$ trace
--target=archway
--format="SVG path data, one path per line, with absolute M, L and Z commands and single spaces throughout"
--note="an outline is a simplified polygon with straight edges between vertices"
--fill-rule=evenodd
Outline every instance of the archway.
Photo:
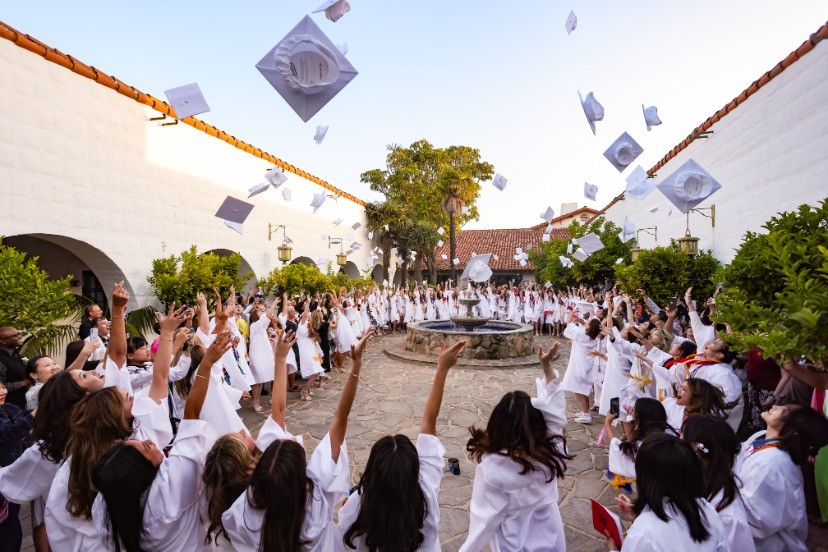
M 253 286 L 255 290 L 257 279 L 255 272 L 249 262 L 239 253 L 238 253 L 241 258 L 239 273 L 240 275 L 247 274 L 253 275 L 245 282 L 244 289 Z M 222 257 L 225 257 L 237 252 L 221 248 L 205 251 L 205 253 L 213 253 Z M 243 293 L 243 290 L 237 290 L 242 293 Z
M 381 285 L 384 279 L 383 276 L 384 272 L 383 271 L 383 267 L 380 263 L 374 266 L 372 273 L 372 278 L 377 285 Z
M 3 243 L 19 250 L 31 257 L 39 257 L 38 263 L 40 267 L 55 279 L 72 276 L 72 293 L 83 296 L 106 309 L 113 290 L 116 283 L 123 281 L 124 288 L 132 297 L 136 297 L 133 286 L 119 266 L 106 254 L 88 243 L 65 236 L 33 233 L 3 237 Z
M 318 268 L 316 264 L 313 260 L 309 258 L 304 256 L 301 256 L 294 259 L 289 263 L 292 264 L 303 264 L 309 266 L 317 267 Z
M 346 274 L 349 277 L 353 279 L 360 277 L 360 272 L 356 264 L 352 261 L 348 261 L 344 266 L 340 268 L 340 273 Z

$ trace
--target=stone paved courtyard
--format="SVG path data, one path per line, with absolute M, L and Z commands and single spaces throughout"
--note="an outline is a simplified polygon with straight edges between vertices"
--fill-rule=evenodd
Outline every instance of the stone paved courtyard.
M 527 367 L 488 368 L 454 367 L 447 378 L 443 406 L 437 424 L 437 432 L 446 449 L 446 456 L 460 459 L 461 473 L 458 477 L 446 471 L 440 492 L 442 549 L 446 552 L 457 551 L 464 542 L 468 525 L 468 512 L 475 470 L 473 465 L 464 452 L 470 424 L 485 425 L 492 408 L 505 392 L 519 389 L 535 395 L 535 378 L 540 375 L 539 364 Z M 347 436 L 348 452 L 354 480 L 365 465 L 373 442 L 386 434 L 401 433 L 415 439 L 418 431 L 421 413 L 433 379 L 434 365 L 391 358 L 384 353 L 384 349 L 399 350 L 404 346 L 404 335 L 374 337 L 368 344 L 359 388 L 350 419 Z M 604 550 L 603 543 L 592 528 L 589 498 L 595 498 L 614 509 L 614 499 L 617 494 L 601 476 L 607 461 L 606 448 L 592 443 L 601 430 L 602 418 L 596 416 L 592 426 L 569 422 L 566 427 L 569 451 L 576 457 L 569 462 L 566 477 L 559 480 L 561 513 L 565 527 L 567 548 L 571 552 Z M 327 431 L 339 397 L 343 375 L 334 373 L 327 389 L 317 391 L 313 402 L 300 402 L 297 393 L 289 395 L 287 425 L 290 432 L 304 434 L 306 447 L 311 452 Z M 811 525 L 810 550 L 828 550 L 828 529 Z M 255 436 L 266 418 L 245 407 L 240 412 Z M 28 512 L 21 513 L 26 536 L 23 549 L 32 552 Z M 555 365 L 562 374 L 570 352 L 564 342 Z M 535 341 L 548 349 L 555 338 L 544 336 Z M 568 395 L 567 406 L 570 415 L 576 410 L 576 401 Z

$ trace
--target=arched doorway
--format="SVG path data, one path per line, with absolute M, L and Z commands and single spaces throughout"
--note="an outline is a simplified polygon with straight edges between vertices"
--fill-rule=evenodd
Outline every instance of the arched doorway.
M 129 292 L 132 297 L 136 297 L 132 284 L 121 269 L 109 256 L 90 244 L 70 237 L 50 234 L 22 234 L 3 237 L 3 243 L 21 251 L 32 257 L 38 257 L 38 265 L 51 276 L 56 279 L 68 276 L 72 278 L 72 291 L 98 304 L 106 311 L 108 302 L 116 283 L 123 281 L 125 290 Z
M 372 278 L 377 285 L 381 285 L 384 279 L 383 276 L 384 272 L 383 271 L 383 267 L 380 263 L 374 266 L 372 273 Z
M 346 274 L 349 277 L 353 279 L 358 278 L 360 274 L 359 270 L 356 264 L 352 261 L 348 261 L 344 266 L 340 268 L 340 273 Z
M 313 260 L 309 258 L 304 256 L 301 256 L 294 259 L 289 263 L 292 264 L 303 264 L 309 266 L 317 267 L 318 268 L 316 264 Z
M 257 279 L 255 272 L 249 262 L 239 253 L 241 258 L 241 262 L 239 270 L 239 274 L 251 274 L 252 276 L 245 283 L 244 287 L 247 288 L 253 286 L 255 290 Z M 227 249 L 219 248 L 206 251 L 206 253 L 213 253 L 222 257 L 225 257 L 237 252 L 234 252 Z M 239 290 L 237 291 L 243 292 L 243 290 Z

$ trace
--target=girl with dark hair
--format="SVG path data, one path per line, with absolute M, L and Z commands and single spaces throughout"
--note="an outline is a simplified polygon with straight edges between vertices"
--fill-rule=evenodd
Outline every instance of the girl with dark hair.
M 559 344 L 557 342 L 547 353 L 540 346 L 538 354 L 544 377 L 536 379 L 537 397 L 533 398 L 521 391 L 508 392 L 494 408 L 485 429 L 470 427 L 471 437 L 467 444 L 470 457 L 480 463 L 476 469 L 470 512 L 470 525 L 467 539 L 460 550 L 464 552 L 479 551 L 489 544 L 493 552 L 527 550 L 564 551 L 566 547 L 562 521 L 558 507 L 558 478 L 564 476 L 567 460 L 572 458 L 566 454 L 566 439 L 562 436 L 566 422 L 565 396 L 556 371 L 552 365 Z
M 54 375 L 60 372 L 61 368 L 51 357 L 44 355 L 40 355 L 29 360 L 26 365 L 26 370 L 27 374 L 34 384 L 26 393 L 26 410 L 32 410 L 37 409 L 39 392 L 45 383 Z
M 321 363 L 323 359 L 321 353 L 318 349 L 318 336 L 310 323 L 310 312 L 306 309 L 302 314 L 296 334 L 296 339 L 299 349 L 299 364 L 301 375 L 307 381 L 301 391 L 301 400 L 305 401 L 309 401 L 313 398 L 311 391 L 320 375 L 324 373 Z M 322 383 L 316 387 L 325 387 Z
M 751 552 L 755 549 L 750 527 L 739 490 L 739 483 L 733 472 L 735 460 L 741 449 L 741 444 L 737 436 L 723 419 L 715 416 L 694 414 L 687 418 L 682 429 L 682 439 L 691 445 L 700 459 L 705 476 L 705 497 L 719 513 L 731 551 Z
M 743 443 L 737 462 L 736 473 L 743 485 L 741 492 L 757 551 L 807 551 L 805 541 L 808 534 L 808 522 L 801 466 L 813 461 L 819 449 L 828 445 L 828 420 L 820 413 L 810 408 L 797 405 L 775 406 L 761 415 L 767 426 L 767 430 L 755 434 Z
M 92 468 L 115 442 L 132 437 L 138 440 L 148 439 L 166 445 L 173 438 L 167 406 L 168 378 L 172 350 L 172 334 L 184 318 L 184 309 L 174 310 L 174 304 L 166 316 L 156 312 L 162 330 L 158 357 L 167 362 L 159 361 L 154 367 L 153 381 L 145 391 L 135 399 L 121 387 L 108 387 L 84 396 L 73 409 L 69 421 L 70 432 L 65 451 L 65 460 L 58 470 L 52 483 L 46 503 L 45 522 L 50 544 L 55 551 L 70 550 L 75 552 L 98 549 L 102 546 L 101 539 L 92 521 L 92 505 L 98 493 L 92 481 Z M 109 361 L 116 367 L 124 365 L 126 358 L 126 334 L 124 328 L 124 318 L 129 297 L 121 282 L 115 286 L 112 302 L 113 331 L 108 350 Z M 113 385 L 107 376 L 105 385 Z
M 355 397 L 362 365 L 362 356 L 366 342 L 373 332 L 369 329 L 351 351 L 353 361 L 351 371 L 345 382 L 328 434 L 321 441 L 307 463 L 301 437 L 295 437 L 285 429 L 285 416 L 287 384 L 285 359 L 293 343 L 292 338 L 275 340 L 275 367 L 271 415 L 261 429 L 256 444 L 259 449 L 264 451 L 249 479 L 249 485 L 222 516 L 223 529 L 236 550 L 269 550 L 290 551 L 309 550 L 328 551 L 333 549 L 333 508 L 348 492 L 350 473 L 345 438 L 349 414 Z
M 163 551 L 196 550 L 198 546 L 200 479 L 205 454 L 215 439 L 215 434 L 209 423 L 198 419 L 207 393 L 210 367 L 230 348 L 231 332 L 227 330 L 218 336 L 208 349 L 188 395 L 184 415 L 169 458 L 165 459 L 164 454 L 152 440 L 128 439 L 117 443 L 104 453 L 92 470 L 92 482 L 99 493 L 92 508 L 92 518 L 103 545 L 109 550 L 139 552 L 144 550 Z M 165 347 L 163 334 L 156 359 L 157 364 L 169 364 L 171 357 L 169 346 Z
M 596 340 L 601 330 L 601 321 L 594 317 L 587 322 L 579 318 L 573 311 L 567 319 L 567 325 L 563 335 L 572 342 L 568 365 L 561 384 L 563 390 L 574 393 L 579 403 L 580 413 L 575 417 L 575 422 L 588 424 L 592 423 L 589 404 L 589 396 L 593 388 L 593 376 L 594 364 L 590 352 L 595 350 L 597 344 Z
M 621 511 L 630 516 L 633 520 L 622 546 L 622 550 L 668 550 L 704 552 L 722 552 L 730 550 L 721 519 L 715 509 L 705 498 L 705 487 L 702 467 L 692 447 L 675 436 L 664 433 L 658 433 L 647 437 L 638 450 L 635 466 L 637 475 L 638 496 L 634 501 L 624 494 L 615 499 Z M 612 539 L 607 538 L 607 550 L 617 550 Z
M 679 385 L 674 386 L 675 397 L 669 397 L 663 400 L 662 404 L 667 412 L 668 422 L 673 428 L 681 428 L 689 415 L 694 414 L 713 415 L 725 419 L 732 404 L 725 402 L 725 397 L 722 391 L 705 380 L 696 378 L 688 378 Z
M 609 447 L 608 470 L 607 474 L 613 487 L 617 489 L 634 481 L 636 477 L 635 462 L 637 451 L 644 439 L 650 434 L 667 432 L 676 433 L 667 423 L 667 415 L 662 404 L 654 398 L 643 397 L 636 400 L 633 413 L 633 420 L 630 434 L 628 434 L 626 440 L 616 439 L 612 426 L 612 422 L 618 416 L 608 412 L 605 419 L 605 432 L 611 439 Z
M 25 443 L 32 425 L 32 413 L 13 404 L 6 403 L 7 391 L 5 379 L 0 378 L 0 469 L 12 464 L 23 454 Z M 0 496 L 0 513 L 5 514 L 0 516 L 0 547 L 6 550 L 19 550 L 22 540 L 22 530 L 19 518 L 19 504 L 9 502 L 8 497 Z
M 416 446 L 404 435 L 384 436 L 373 445 L 364 471 L 355 490 L 340 511 L 334 544 L 337 552 L 407 552 L 439 550 L 439 513 L 438 496 L 443 470 L 445 449 L 436 436 L 436 422 L 442 402 L 446 377 L 465 346 L 466 341 L 459 341 L 447 349 L 444 344 L 439 356 L 432 386 L 424 408 Z
M 250 312 L 250 319 L 249 332 L 250 336 L 249 357 L 250 371 L 255 382 L 252 387 L 252 409 L 258 413 L 264 410 L 260 403 L 260 399 L 263 385 L 271 381 L 273 374 L 273 351 L 269 341 L 269 330 L 273 324 L 273 312 L 278 302 L 274 301 L 265 309 L 263 305 L 255 305 Z

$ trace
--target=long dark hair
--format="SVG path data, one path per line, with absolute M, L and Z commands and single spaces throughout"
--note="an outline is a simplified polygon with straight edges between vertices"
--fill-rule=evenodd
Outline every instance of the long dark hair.
M 647 397 L 643 397 L 636 400 L 634 408 L 634 426 L 628 440 L 620 442 L 620 451 L 631 460 L 635 460 L 637 450 L 643 440 L 650 434 L 657 432 L 663 432 L 671 428 L 667 422 L 667 414 L 662 404 L 658 400 Z
M 92 470 L 92 481 L 104 500 L 106 507 L 105 523 L 109 530 L 109 537 L 116 552 L 121 552 L 122 548 L 128 552 L 144 552 L 139 543 L 143 532 L 143 506 L 142 497 L 151 485 L 159 470 L 135 448 L 120 441 L 110 448 Z
M 738 400 L 729 403 L 725 402 L 725 396 L 723 391 L 706 380 L 699 378 L 688 378 L 686 381 L 689 390 L 693 398 L 693 404 L 686 408 L 688 415 L 693 413 L 702 414 L 710 414 L 725 419 L 727 418 L 728 412 L 738 404 Z
M 70 415 L 75 405 L 83 398 L 86 393 L 76 382 L 69 371 L 62 371 L 51 377 L 43 386 L 39 392 L 38 414 L 34 419 L 32 430 L 32 436 L 35 441 L 40 442 L 39 447 L 43 458 L 56 463 L 63 460 L 65 450 L 70 434 Z
M 694 448 L 701 461 L 705 476 L 706 497 L 710 502 L 722 491 L 722 498 L 715 506 L 717 511 L 721 511 L 735 501 L 739 495 L 737 479 L 733 472 L 735 460 L 741 449 L 741 444 L 735 433 L 725 420 L 715 416 L 707 415 L 693 414 L 686 419 L 682 427 L 682 439 Z
M 668 522 L 669 518 L 664 507 L 665 500 L 669 501 L 686 519 L 692 539 L 697 542 L 703 542 L 711 536 L 705 525 L 706 518 L 700 507 L 698 500 L 705 497 L 704 478 L 701 463 L 689 444 L 672 435 L 661 433 L 652 435 L 645 439 L 638 451 L 635 464 L 637 477 L 638 495 L 633 504 L 633 511 L 637 517 L 647 506 L 661 521 Z
M 298 551 L 309 542 L 300 537 L 306 514 L 308 501 L 313 497 L 313 481 L 306 476 L 306 459 L 304 447 L 291 440 L 276 440 L 265 450 L 253 472 L 247 492 L 247 501 L 250 506 L 263 511 L 264 517 L 261 532 L 260 550 Z
M 532 406 L 530 396 L 522 391 L 514 391 L 504 395 L 492 412 L 485 431 L 473 426 L 469 428 L 471 436 L 466 446 L 470 458 L 479 463 L 486 454 L 496 454 L 508 457 L 522 467 L 520 474 L 524 475 L 532 471 L 546 469 L 548 483 L 557 477 L 563 477 L 566 467 L 565 462 L 573 457 L 566 455 L 566 439 L 560 435 L 549 434 L 541 411 Z
M 229 541 L 229 537 L 223 526 L 221 519 L 223 513 L 230 508 L 237 498 L 242 495 L 249 484 L 256 462 L 256 458 L 238 438 L 228 434 L 218 438 L 206 457 L 204 470 L 202 476 L 207 502 L 207 515 L 209 524 L 204 544 L 211 544 L 214 538 L 217 546 L 221 535 Z
M 828 421 L 822 414 L 811 408 L 799 405 L 786 406 L 787 412 L 783 420 L 783 426 L 779 433 L 780 444 L 779 448 L 786 451 L 791 457 L 794 463 L 800 466 L 805 465 L 810 457 L 816 456 L 820 448 L 828 445 Z
M 585 332 L 588 337 L 593 340 L 597 338 L 600 333 L 601 329 L 601 321 L 597 318 L 591 318 L 587 323 L 585 328 Z
M 344 543 L 350 548 L 355 549 L 354 539 L 364 535 L 366 548 L 372 552 L 414 552 L 421 546 L 425 538 L 422 530 L 427 514 L 426 498 L 419 484 L 419 458 L 416 448 L 408 437 L 399 434 L 383 437 L 373 444 L 365 470 L 356 488 L 362 497 L 357 519 L 344 535 Z

